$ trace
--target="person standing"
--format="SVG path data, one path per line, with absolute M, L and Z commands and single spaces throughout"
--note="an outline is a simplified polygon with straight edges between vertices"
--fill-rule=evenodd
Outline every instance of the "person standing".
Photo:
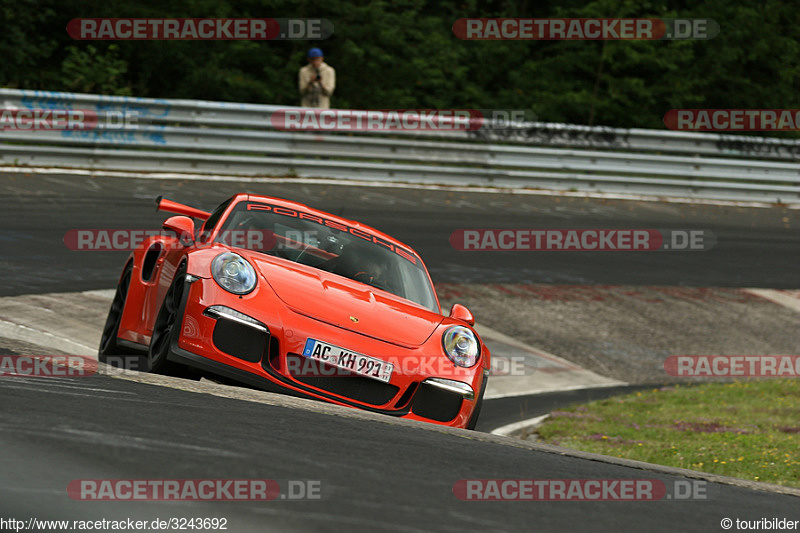
M 330 108 L 330 98 L 334 91 L 335 87 L 335 70 L 331 66 L 324 62 L 324 57 L 321 49 L 316 47 L 310 49 L 307 56 L 309 64 L 301 68 L 298 75 L 299 90 L 302 97 L 302 107 L 322 108 L 326 109 Z

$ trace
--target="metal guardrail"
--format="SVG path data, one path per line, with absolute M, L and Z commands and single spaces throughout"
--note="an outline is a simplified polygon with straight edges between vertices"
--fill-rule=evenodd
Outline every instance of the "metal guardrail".
M 136 113 L 136 126 L 82 131 L 24 131 L 0 130 L 0 163 L 8 165 L 32 165 L 114 170 L 161 171 L 341 178 L 613 192 L 669 196 L 800 203 L 800 141 L 746 136 L 531 123 L 504 130 L 341 133 L 274 131 L 270 119 L 275 111 L 292 107 L 185 100 L 171 100 L 0 89 L 0 108 L 93 110 L 101 115 L 110 111 Z

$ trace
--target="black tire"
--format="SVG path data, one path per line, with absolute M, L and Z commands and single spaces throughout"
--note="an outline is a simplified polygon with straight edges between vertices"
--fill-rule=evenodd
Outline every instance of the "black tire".
M 125 268 L 118 284 L 103 330 L 98 351 L 98 361 L 119 368 L 130 370 L 141 370 L 146 362 L 142 354 L 131 349 L 121 346 L 118 341 L 118 335 L 122 314 L 124 310 L 132 276 L 132 265 L 128 264 Z
M 474 430 L 477 424 L 479 418 L 483 403 L 484 399 L 483 399 L 486 388 L 488 381 L 488 376 L 485 376 L 483 381 L 476 405 L 475 409 L 468 422 L 466 429 L 470 430 Z
M 161 374 L 194 379 L 199 379 L 198 375 L 186 366 L 169 361 L 167 357 L 174 337 L 179 327 L 178 318 L 185 285 L 186 266 L 184 262 L 178 269 L 165 297 L 154 324 L 150 344 L 147 355 L 147 371 Z

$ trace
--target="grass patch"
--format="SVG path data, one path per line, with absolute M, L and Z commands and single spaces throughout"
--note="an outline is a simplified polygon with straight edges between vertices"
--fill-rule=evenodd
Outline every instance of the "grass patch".
M 537 430 L 540 441 L 584 451 L 788 486 L 800 487 L 800 381 L 796 379 L 773 379 L 769 380 L 668 387 L 611 398 L 555 412 Z

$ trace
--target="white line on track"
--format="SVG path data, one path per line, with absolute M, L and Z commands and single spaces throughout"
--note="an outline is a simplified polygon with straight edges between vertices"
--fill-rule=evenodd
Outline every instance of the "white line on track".
M 742 289 L 745 291 L 768 300 L 779 305 L 786 307 L 795 311 L 800 312 L 800 291 L 785 291 L 770 289 L 762 289 L 753 288 L 749 289 Z M 798 294 L 795 296 L 791 293 Z
M 45 376 L 41 376 L 24 381 L 22 376 L 10 375 L 9 378 L 14 378 L 11 387 L 18 388 L 30 388 L 35 387 L 38 391 L 43 387 L 51 387 L 57 389 L 62 389 L 108 393 L 116 395 L 134 395 L 134 393 L 108 389 L 87 387 L 80 384 L 74 385 L 67 385 L 63 383 L 54 383 L 54 378 Z M 61 391 L 52 391 L 56 393 Z
M 546 419 L 551 415 L 547 414 L 536 417 L 505 425 L 495 429 L 491 433 L 496 435 L 507 436 L 512 436 L 512 434 L 516 433 L 528 428 L 534 428 L 541 424 Z

